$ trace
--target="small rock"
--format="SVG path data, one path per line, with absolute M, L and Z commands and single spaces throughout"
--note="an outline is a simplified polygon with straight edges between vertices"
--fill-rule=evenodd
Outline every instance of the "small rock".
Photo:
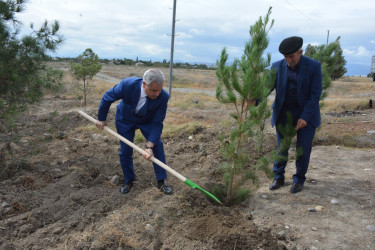
M 10 204 L 6 202 L 2 202 L 2 208 L 6 208 L 10 206 Z
M 286 238 L 285 231 L 281 231 L 277 234 L 277 238 L 280 240 L 286 240 Z
M 309 210 L 307 211 L 312 212 L 316 212 L 316 209 L 311 207 L 307 209 Z
M 336 149 L 340 149 L 340 146 L 336 146 Z
M 189 136 L 188 139 L 191 140 L 193 139 L 193 136 Z
M 50 141 L 48 140 L 52 140 L 52 135 L 48 133 L 45 133 L 44 136 L 45 140 Z
M 310 228 L 313 230 L 311 231 L 315 231 L 319 230 L 315 227 Z
M 61 139 L 63 139 L 67 137 L 67 134 L 66 133 L 62 131 L 58 131 L 56 135 L 56 138 Z
M 375 225 L 367 225 L 366 228 L 366 230 L 371 232 L 375 232 Z
M 183 215 L 183 211 L 182 210 L 178 210 L 177 212 L 177 216 L 180 217 Z
M 268 196 L 264 194 L 261 196 L 263 199 L 268 199 Z
M 147 215 L 150 216 L 154 215 L 153 214 L 153 212 L 154 211 L 151 210 L 147 211 Z
M 55 179 L 63 177 L 64 175 L 61 169 L 57 168 L 56 168 L 52 170 L 51 173 L 52 178 Z
M 119 181 L 119 177 L 120 176 L 116 175 L 112 177 L 110 182 L 115 185 L 117 185 Z
M 92 133 L 92 138 L 95 139 L 101 139 L 102 136 L 99 134 L 94 133 L 93 135 Z
M 205 150 L 201 152 L 201 156 L 207 156 L 208 155 L 206 151 Z
M 7 207 L 2 209 L 2 214 L 6 215 L 8 213 L 12 210 L 11 209 L 10 207 Z
M 19 233 L 23 235 L 28 235 L 33 232 L 35 231 L 35 229 L 34 225 L 30 224 L 24 224 L 26 225 L 22 225 L 19 229 Z
M 64 230 L 64 228 L 63 227 L 59 227 L 53 230 L 53 234 L 61 234 Z
M 332 199 L 331 202 L 332 205 L 338 205 L 339 203 L 336 199 Z
M 311 245 L 310 250 L 317 250 L 319 249 L 314 246 L 312 246 Z
M 155 229 L 151 224 L 147 224 L 145 229 L 147 229 L 145 230 L 151 234 L 154 234 L 155 233 Z
M 375 134 L 375 130 L 371 130 L 366 132 L 369 134 Z
M 322 211 L 324 207 L 320 205 L 316 206 L 315 205 L 315 210 L 318 211 Z
M 199 100 L 193 100 L 192 102 L 196 104 L 200 103 L 199 102 Z

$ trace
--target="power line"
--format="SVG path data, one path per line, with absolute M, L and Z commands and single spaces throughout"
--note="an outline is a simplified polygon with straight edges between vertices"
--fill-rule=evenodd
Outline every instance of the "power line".
M 329 29 L 325 27 L 315 20 L 311 18 L 311 17 L 307 15 L 297 8 L 290 3 L 286 0 L 283 0 L 283 1 L 298 12 L 305 17 L 311 21 L 315 23 L 321 27 L 326 30 L 330 30 Z

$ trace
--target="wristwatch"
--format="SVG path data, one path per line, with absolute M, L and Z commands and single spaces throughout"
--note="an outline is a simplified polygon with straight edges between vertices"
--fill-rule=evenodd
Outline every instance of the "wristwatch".
M 153 149 L 153 146 L 148 146 L 146 143 L 146 149 Z

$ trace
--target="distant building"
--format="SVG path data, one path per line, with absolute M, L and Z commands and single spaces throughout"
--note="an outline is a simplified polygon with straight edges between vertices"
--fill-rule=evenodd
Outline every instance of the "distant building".
M 141 62 L 138 62 L 134 64 L 136 65 L 134 66 L 139 67 L 141 67 L 145 64 Z

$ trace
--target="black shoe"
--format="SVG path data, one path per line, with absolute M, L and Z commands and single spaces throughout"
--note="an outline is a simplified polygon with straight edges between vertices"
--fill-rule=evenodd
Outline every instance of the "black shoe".
M 270 184 L 269 189 L 271 190 L 275 190 L 279 188 L 284 185 L 284 179 L 277 179 L 279 180 L 275 180 Z
M 303 187 L 303 184 L 301 184 L 293 183 L 293 184 L 290 189 L 291 194 L 292 193 L 296 193 L 301 191 Z
M 162 181 L 158 181 L 158 189 L 164 193 L 164 194 L 169 195 L 173 193 L 173 189 L 172 187 L 167 185 L 165 181 L 166 180 L 160 180 Z
M 123 194 L 125 194 L 129 193 L 133 185 L 133 183 L 131 182 L 127 183 L 129 184 L 125 184 L 120 188 L 120 192 Z

